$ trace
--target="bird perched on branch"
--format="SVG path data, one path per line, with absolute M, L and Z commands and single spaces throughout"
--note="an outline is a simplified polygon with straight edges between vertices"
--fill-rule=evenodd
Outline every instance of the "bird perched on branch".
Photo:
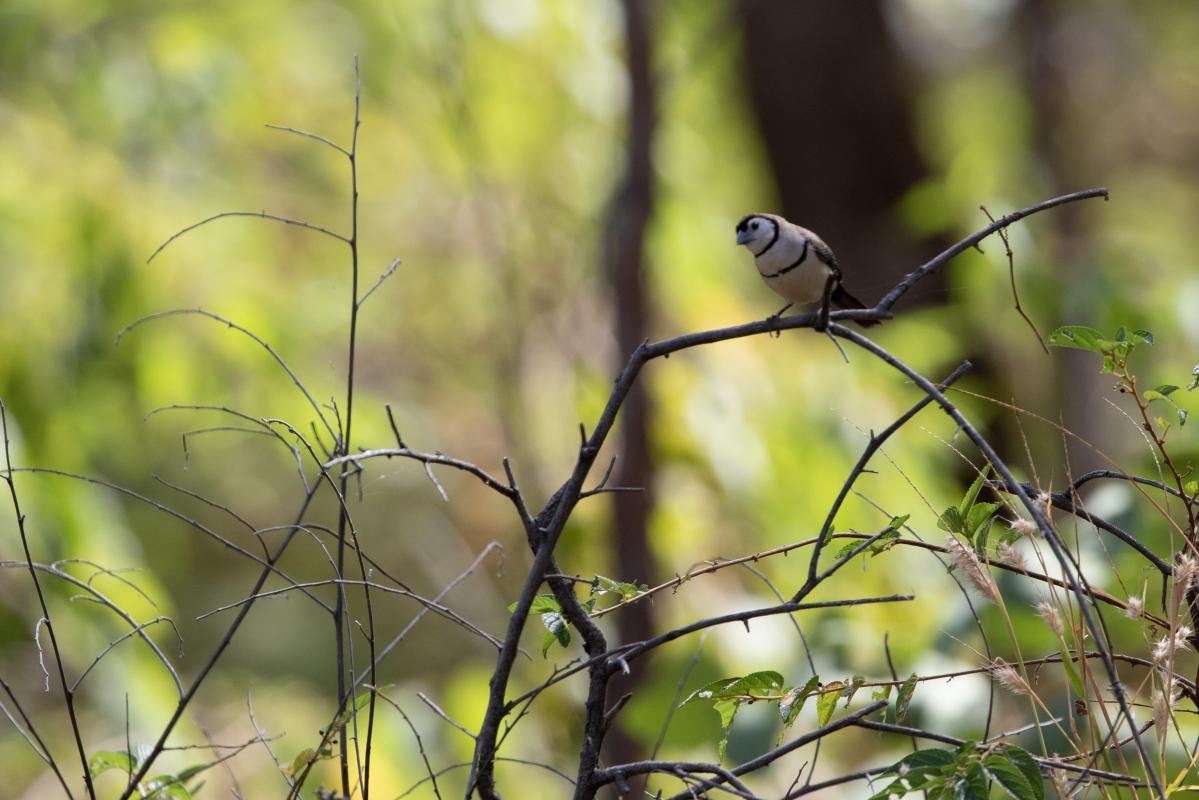
M 820 303 L 820 315 L 816 329 L 821 330 L 827 327 L 830 302 L 844 309 L 859 309 L 867 307 L 843 288 L 841 271 L 832 251 L 825 242 L 813 232 L 776 215 L 761 213 L 744 216 L 736 226 L 737 244 L 745 246 L 754 256 L 758 271 L 768 286 L 789 301 L 774 317 L 778 317 L 794 304 Z M 878 320 L 856 320 L 862 326 L 875 326 Z

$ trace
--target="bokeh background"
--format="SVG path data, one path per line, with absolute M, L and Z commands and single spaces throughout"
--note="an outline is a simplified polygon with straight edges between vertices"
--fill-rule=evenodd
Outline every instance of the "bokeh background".
M 257 529 L 289 522 L 303 493 L 292 455 L 276 441 L 233 431 L 182 434 L 231 422 L 218 413 L 178 410 L 145 417 L 164 404 L 221 405 L 309 430 L 313 411 L 261 347 L 211 320 L 182 316 L 145 324 L 113 346 L 121 327 L 156 310 L 200 307 L 228 317 L 270 341 L 320 401 L 343 403 L 351 278 L 345 247 L 305 231 L 247 219 L 223 220 L 181 238 L 150 264 L 145 259 L 171 232 L 220 210 L 264 210 L 348 230 L 348 165 L 329 148 L 263 127 L 268 122 L 314 131 L 349 144 L 356 53 L 362 62 L 361 193 L 362 281 L 368 286 L 397 257 L 404 262 L 363 308 L 353 444 L 389 446 L 388 402 L 408 443 L 499 469 L 505 455 L 535 505 L 570 473 L 581 423 L 594 424 L 625 354 L 639 341 L 762 318 L 779 306 L 732 240 L 734 222 L 747 211 L 775 210 L 820 232 L 838 253 L 852 291 L 871 302 L 923 259 L 997 215 L 1065 191 L 1107 185 L 1112 199 L 1064 207 L 1014 227 L 1011 238 L 1022 302 L 1043 333 L 1063 323 L 1151 328 L 1159 341 L 1137 361 L 1149 382 L 1187 383 L 1198 341 L 1199 5 L 1080 0 L 625 0 L 422 0 L 170 3 L 93 0 L 4 0 L 0 14 L 0 395 L 7 407 L 14 462 L 95 476 L 177 508 L 252 550 L 250 529 L 167 483 L 227 504 Z M 711 557 L 742 555 L 811 536 L 871 430 L 886 426 L 918 396 L 888 368 L 852 351 L 846 364 L 827 338 L 801 331 L 696 349 L 649 367 L 609 450 L 621 457 L 615 479 L 648 491 L 585 500 L 559 551 L 569 572 L 656 583 Z M 1153 469 L 1145 443 L 1087 353 L 1045 353 L 1012 308 L 1007 261 L 995 240 L 907 296 L 876 339 L 933 378 L 969 357 L 977 368 L 959 385 L 1063 422 L 1127 468 Z M 170 614 L 183 637 L 180 673 L 193 676 L 231 617 L 196 618 L 245 594 L 258 569 L 174 518 L 106 487 L 47 474 L 17 476 L 36 560 L 78 559 L 132 572 L 95 577 L 95 585 L 141 620 Z M 521 527 L 503 500 L 460 475 L 440 473 L 448 503 L 415 464 L 372 462 L 351 505 L 367 551 L 415 590 L 433 595 L 494 541 L 503 545 L 446 600 L 458 612 L 499 635 L 529 559 Z M 178 730 L 174 744 L 238 743 L 254 736 L 246 701 L 282 761 L 315 744 L 333 708 L 333 626 L 308 599 L 263 600 Z M 916 591 L 916 603 L 801 616 L 821 677 L 887 676 L 884 635 L 899 673 L 980 666 L 978 632 L 958 588 L 926 553 L 892 551 L 826 589 L 827 597 Z M 623 687 L 634 692 L 612 744 L 611 760 L 659 754 L 710 761 L 719 735 L 713 711 L 689 706 L 663 726 L 680 686 L 765 668 L 801 684 L 811 672 L 795 627 L 780 618 L 682 640 L 657 653 Z M 419 701 L 421 691 L 469 729 L 481 720 L 495 650 L 482 640 L 429 616 L 382 665 L 379 681 L 412 718 L 436 769 L 469 760 L 472 742 Z M 838 529 L 877 530 L 894 513 L 934 540 L 936 513 L 959 498 L 978 459 L 931 410 L 895 438 L 838 520 Z M 79 698 L 84 739 L 93 751 L 153 741 L 174 705 L 174 684 L 142 643 L 120 643 L 86 679 Z M 39 616 L 10 512 L 0 523 L 0 669 L 71 776 L 77 772 L 57 683 L 46 693 L 33 636 Z M 713 613 L 766 603 L 799 585 L 802 555 L 702 578 L 603 622 L 617 642 Z M 1034 420 L 1004 409 L 963 395 L 962 403 L 1026 477 L 1050 487 L 1105 460 Z M 547 693 L 504 746 L 504 755 L 548 762 L 573 775 L 584 685 L 576 680 Z M 51 580 L 49 602 L 74 675 L 127 628 L 111 613 Z M 916 692 L 920 722 L 965 737 L 981 733 L 988 686 L 980 677 Z M 397 797 L 425 775 L 412 735 L 393 710 L 381 706 L 373 789 Z M 209 771 L 203 796 L 281 797 L 285 784 L 260 745 Z M 840 734 L 820 754 L 818 777 L 888 762 L 908 744 L 859 731 Z M 56 797 L 53 778 L 11 726 L 0 731 L 7 797 Z M 1116 593 L 1140 593 L 1144 566 L 1082 529 L 1078 543 L 1096 581 Z M 1103 488 L 1090 501 L 1168 556 L 1165 528 L 1120 487 Z M 770 708 L 749 708 L 739 716 L 728 756 L 736 761 L 768 748 L 776 732 Z M 531 629 L 512 690 L 528 688 L 581 652 L 576 644 L 540 658 L 540 632 Z M 564 796 L 568 785 L 547 770 L 506 762 L 498 775 L 519 797 Z M 284 561 L 293 576 L 327 577 L 322 549 L 305 538 Z M 377 600 L 382 638 L 395 635 L 420 608 L 402 597 Z M 1012 604 L 1027 653 L 1055 649 L 1051 634 Z M 785 788 L 810 754 L 796 753 L 754 784 L 767 793 Z M 1000 702 L 996 726 L 1021 724 L 1026 706 Z M 206 760 L 192 750 L 167 754 L 164 771 Z M 323 495 L 308 518 L 331 525 L 336 506 Z M 1195 451 L 1188 428 L 1172 436 L 1181 463 Z M 160 624 L 152 636 L 175 658 L 179 642 Z M 1138 648 L 1136 628 L 1112 618 L 1114 634 Z M 104 797 L 125 782 L 112 772 L 97 783 Z M 443 776 L 442 791 L 461 791 L 464 771 Z M 309 785 L 335 785 L 331 761 Z M 77 562 L 63 567 L 86 580 L 96 568 Z M 1035 591 L 1010 581 L 1013 597 L 1036 600 Z M 826 796 L 863 797 L 861 783 Z

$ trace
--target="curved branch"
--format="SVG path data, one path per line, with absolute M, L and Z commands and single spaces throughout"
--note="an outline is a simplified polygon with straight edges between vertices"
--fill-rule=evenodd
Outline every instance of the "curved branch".
M 295 226 L 323 234 L 348 245 L 351 241 L 348 237 L 325 228 L 303 221 L 268 213 L 264 211 L 257 212 L 245 211 L 226 211 L 211 216 L 179 230 L 159 245 L 147 259 L 147 263 L 153 261 L 156 256 L 170 244 L 185 234 L 214 221 L 229 217 L 255 217 L 280 222 L 288 225 Z
M 1101 197 L 1107 200 L 1109 196 L 1107 188 L 1094 188 L 1055 197 L 1004 216 L 986 227 L 963 239 L 907 275 L 885 296 L 875 305 L 874 310 L 888 312 L 899 298 L 918 282 L 936 271 L 950 260 L 966 250 L 976 246 L 987 237 L 1028 216 L 1068 203 L 1086 199 Z
M 160 319 L 174 316 L 191 315 L 203 316 L 223 324 L 247 336 L 264 348 L 288 375 L 307 400 L 332 437 L 339 442 L 339 438 L 325 417 L 318 404 L 298 376 L 270 344 L 252 331 L 220 315 L 201 308 L 186 308 L 163 311 L 140 317 L 124 327 L 116 334 L 115 343 L 118 347 L 125 334 L 146 323 Z

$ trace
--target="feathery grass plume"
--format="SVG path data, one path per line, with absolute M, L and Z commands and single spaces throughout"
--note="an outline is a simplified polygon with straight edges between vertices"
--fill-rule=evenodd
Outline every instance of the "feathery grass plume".
M 1039 601 L 1035 607 L 1038 614 L 1048 626 L 1059 638 L 1063 636 L 1064 630 L 1063 624 L 1057 608 L 1051 603 L 1047 601 Z
M 1172 575 L 1172 582 L 1168 610 L 1168 618 L 1172 628 L 1176 627 L 1180 619 L 1180 612 L 1186 596 L 1195 584 L 1195 577 L 1199 570 L 1199 561 L 1187 553 L 1180 553 L 1175 558 Z
M 1080 786 L 1072 794 L 1070 791 L 1070 779 L 1065 771 L 1060 769 L 1050 770 L 1050 778 L 1057 796 L 1061 800 L 1066 800 L 1082 792 L 1083 788 L 1087 786 L 1088 782 L 1084 781 L 1080 781 Z
M 1131 619 L 1138 619 L 1142 618 L 1144 614 L 1143 601 L 1142 597 L 1130 596 L 1127 601 L 1127 605 L 1124 611 L 1124 615 Z
M 1152 653 L 1154 662 L 1161 664 L 1174 656 L 1177 651 L 1188 649 L 1190 636 L 1192 632 L 1190 626 L 1180 625 L 1173 634 L 1161 637 L 1154 645 Z
M 1040 530 L 1037 524 L 1032 520 L 1021 517 L 1017 517 L 1008 523 L 1011 530 L 1021 536 L 1025 536 L 1030 538 L 1034 538 L 1040 536 Z
M 1153 718 L 1159 739 L 1163 738 L 1166 734 L 1170 713 L 1170 703 L 1168 702 L 1164 691 L 1159 690 L 1154 693 L 1152 707 L 1153 705 Z
M 1000 600 L 998 588 L 989 572 L 982 565 L 973 551 L 953 536 L 947 536 L 945 547 L 958 569 L 965 574 L 978 591 L 993 602 L 999 604 Z
M 1031 695 L 1032 691 L 1028 684 L 1015 668 L 1001 658 L 995 658 L 990 667 L 992 678 L 1013 695 Z
M 1027 571 L 1027 565 L 1022 554 L 1017 551 L 1012 545 L 1006 542 L 1001 542 L 996 549 L 997 558 L 1001 561 L 1022 570 Z

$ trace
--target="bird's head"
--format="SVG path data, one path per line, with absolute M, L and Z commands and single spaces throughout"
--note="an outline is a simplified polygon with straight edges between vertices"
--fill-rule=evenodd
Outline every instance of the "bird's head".
M 738 245 L 747 246 L 751 251 L 759 249 L 777 235 L 777 223 L 769 217 L 761 214 L 752 214 L 746 216 L 739 221 L 736 227 L 736 241 Z

